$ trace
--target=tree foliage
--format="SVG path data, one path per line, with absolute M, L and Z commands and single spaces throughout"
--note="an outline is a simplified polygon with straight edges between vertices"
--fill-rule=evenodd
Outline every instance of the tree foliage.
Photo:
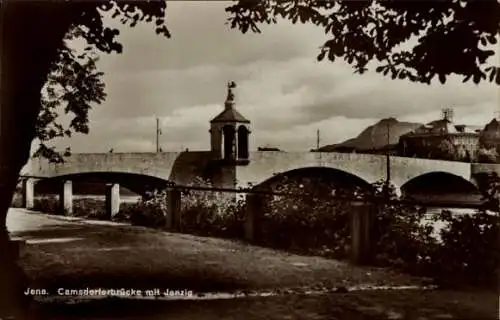
M 445 138 L 439 142 L 436 152 L 436 157 L 434 158 L 437 158 L 445 160 L 460 160 L 458 156 L 458 149 L 453 143 L 450 138 Z
M 59 137 L 70 137 L 72 132 L 89 133 L 88 116 L 93 103 L 98 104 L 104 101 L 106 95 L 104 91 L 105 86 L 101 78 L 104 73 L 97 71 L 96 63 L 97 57 L 92 51 L 91 47 L 85 48 L 84 52 L 80 54 L 66 45 L 59 51 L 59 59 L 53 65 L 51 72 L 48 76 L 42 95 L 41 107 L 36 126 L 36 136 L 39 142 L 39 147 L 34 156 L 41 156 L 56 161 L 61 161 L 60 154 L 54 151 L 53 147 L 48 147 L 47 142 Z M 63 109 L 65 114 L 72 113 L 73 117 L 67 128 L 59 121 L 59 115 Z M 67 40 L 71 40 L 78 36 L 82 33 L 80 28 L 76 28 L 67 34 Z
M 56 162 L 63 161 L 61 154 L 55 151 L 55 147 L 49 147 L 47 143 L 55 138 L 69 137 L 74 133 L 89 133 L 88 119 L 89 113 L 93 105 L 102 103 L 106 97 L 105 88 L 102 78 L 103 73 L 97 70 L 98 51 L 109 53 L 122 53 L 122 45 L 115 39 L 119 34 L 119 30 L 106 27 L 103 22 L 103 13 L 109 13 L 114 18 L 119 19 L 124 24 L 132 27 L 141 22 L 154 22 L 156 33 L 171 37 L 165 23 L 165 15 L 166 3 L 162 1 L 149 1 L 145 2 L 133 1 L 85 1 L 87 2 L 63 3 L 66 13 L 71 15 L 71 26 L 57 51 L 57 60 L 53 61 L 43 89 L 39 115 L 37 120 L 35 137 L 39 142 L 39 147 L 33 156 L 41 156 Z M 78 52 L 71 47 L 71 41 L 77 39 L 84 39 L 87 44 L 82 52 Z M 59 116 L 62 110 L 67 114 L 73 115 L 71 121 L 66 125 L 60 122 Z M 65 27 L 55 24 L 47 26 L 47 29 Z M 69 154 L 71 149 L 67 148 L 65 154 Z
M 455 74 L 463 77 L 464 82 L 471 80 L 477 84 L 485 80 L 500 84 L 500 68 L 487 60 L 495 53 L 490 47 L 497 44 L 500 27 L 500 1 L 467 1 L 461 0 L 439 1 L 395 0 L 387 1 L 351 1 L 347 0 L 327 1 L 277 1 L 273 0 L 261 1 L 240 1 L 236 4 L 225 9 L 230 15 L 228 22 L 232 28 L 236 28 L 245 33 L 249 31 L 260 33 L 259 25 L 264 23 L 271 24 L 282 18 L 295 23 L 310 23 L 322 28 L 330 38 L 322 46 L 317 59 L 333 61 L 341 57 L 354 68 L 355 72 L 361 74 L 368 70 L 368 66 L 371 61 L 378 61 L 377 72 L 396 78 L 429 84 L 436 76 L 442 84 L 449 76 Z M 404 49 L 410 41 L 416 41 L 410 45 L 412 49 Z
M 112 18 L 119 19 L 122 24 L 132 27 L 136 26 L 139 22 L 154 22 L 156 33 L 170 38 L 170 33 L 166 26 L 165 11 L 167 5 L 165 1 L 90 1 L 70 3 L 65 4 L 74 14 L 74 18 L 73 25 L 81 27 L 81 36 L 86 40 L 89 45 L 93 45 L 97 50 L 109 53 L 113 52 L 122 53 L 122 45 L 116 40 L 116 36 L 119 35 L 119 30 L 110 28 L 105 26 L 102 17 L 103 12 L 111 13 Z
M 440 231 L 442 242 L 433 255 L 434 274 L 438 280 L 446 285 L 453 285 L 453 282 L 461 282 L 466 284 L 488 286 L 496 288 L 497 278 L 496 272 L 499 261 L 498 252 L 498 231 L 499 216 L 498 212 L 488 212 L 484 210 L 480 210 L 473 214 L 454 215 L 451 211 L 445 210 L 435 219 L 445 222 L 446 228 Z
M 499 156 L 497 151 L 496 148 L 487 148 L 481 147 L 478 151 L 478 162 L 483 163 L 498 163 L 499 159 Z

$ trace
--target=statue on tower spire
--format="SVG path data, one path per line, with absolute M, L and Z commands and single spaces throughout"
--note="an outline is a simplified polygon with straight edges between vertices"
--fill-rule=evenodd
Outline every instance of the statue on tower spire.
M 225 108 L 228 109 L 232 108 L 234 104 L 235 95 L 234 94 L 233 89 L 237 87 L 236 83 L 233 81 L 229 81 L 227 85 L 228 92 L 225 104 Z

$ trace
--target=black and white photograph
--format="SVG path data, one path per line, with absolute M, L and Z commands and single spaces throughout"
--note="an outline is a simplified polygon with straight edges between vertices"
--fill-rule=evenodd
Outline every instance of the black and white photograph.
M 0 320 L 127 319 L 231 320 L 446 319 L 499 319 L 500 165 L 500 0 L 295 0 L 171 1 L 153 0 L 1 0 L 0 9 Z

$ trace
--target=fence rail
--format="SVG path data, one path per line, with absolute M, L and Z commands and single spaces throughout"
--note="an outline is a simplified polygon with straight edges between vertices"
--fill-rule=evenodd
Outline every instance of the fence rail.
M 365 194 L 357 196 L 331 195 L 330 199 L 334 201 L 342 201 L 349 202 L 354 205 L 358 204 L 360 205 L 369 203 L 376 204 L 404 205 L 409 206 L 414 206 L 430 208 L 449 208 L 466 209 L 487 210 L 498 211 L 498 208 L 493 206 L 490 202 L 485 199 L 479 203 L 472 203 L 461 201 L 443 201 L 437 200 L 427 201 L 409 198 L 391 199 L 384 196 L 370 195 Z M 315 194 L 304 192 L 299 193 L 295 192 L 282 192 L 270 190 L 260 190 L 252 187 L 244 188 L 226 188 L 205 186 L 180 185 L 170 182 L 166 182 L 165 189 L 176 190 L 181 192 L 196 191 L 221 192 L 226 193 L 249 194 L 255 195 L 305 198 L 320 199 Z M 20 175 L 20 180 L 31 178 L 40 180 L 49 179 L 56 179 L 44 177 L 28 175 Z

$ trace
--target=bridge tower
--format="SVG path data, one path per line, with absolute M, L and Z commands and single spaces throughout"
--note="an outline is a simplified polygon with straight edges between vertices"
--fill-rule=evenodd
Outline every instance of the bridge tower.
M 235 96 L 233 91 L 236 87 L 235 81 L 229 81 L 227 87 L 227 97 L 224 106 L 224 110 L 218 115 L 210 121 L 211 150 L 214 155 L 215 159 L 220 160 L 224 163 L 228 164 L 237 165 L 248 164 L 249 160 L 249 145 L 250 121 L 243 117 L 235 108 Z

